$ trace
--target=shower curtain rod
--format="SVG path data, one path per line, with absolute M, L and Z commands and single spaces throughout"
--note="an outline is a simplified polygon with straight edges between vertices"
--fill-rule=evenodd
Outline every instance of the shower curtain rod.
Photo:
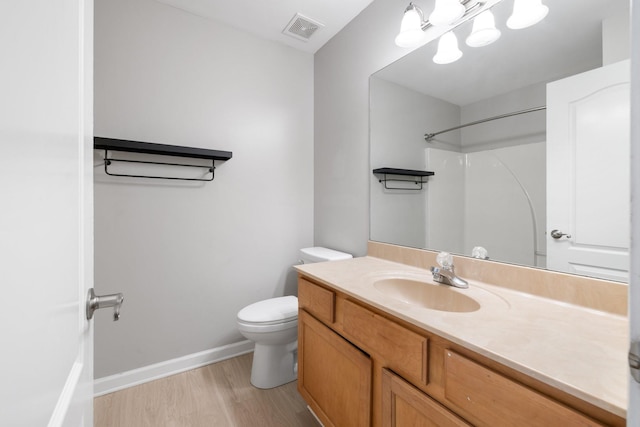
M 428 133 L 423 136 L 427 142 L 431 142 L 435 136 L 444 133 L 463 128 L 470 126 L 504 118 L 523 114 L 537 111 L 546 110 L 546 106 L 541 106 L 532 108 L 504 114 L 480 120 L 468 123 L 454 127 L 444 130 L 433 133 Z

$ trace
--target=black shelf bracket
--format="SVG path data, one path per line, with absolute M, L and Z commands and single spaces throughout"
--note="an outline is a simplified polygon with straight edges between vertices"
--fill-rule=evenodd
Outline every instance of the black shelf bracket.
M 112 176 L 158 179 L 193 181 L 214 181 L 215 161 L 224 161 L 228 160 L 232 157 L 232 153 L 227 151 L 214 150 L 180 146 L 135 141 L 98 137 L 94 137 L 94 149 L 100 149 L 104 150 L 104 169 L 106 174 Z M 109 167 L 115 162 L 122 162 L 139 164 L 162 165 L 206 169 L 205 175 L 209 175 L 202 178 L 189 178 L 134 174 L 122 174 L 109 171 Z M 211 161 L 211 165 L 197 165 L 185 163 L 175 163 L 109 158 L 107 153 L 110 151 L 130 152 L 166 156 L 203 159 L 207 159 Z
M 423 189 L 423 184 L 427 182 L 428 177 L 436 174 L 430 171 L 426 171 L 403 169 L 385 167 L 372 170 L 374 174 L 383 176 L 377 180 L 383 184 L 385 189 L 394 190 L 402 190 L 419 191 Z M 414 188 L 406 187 L 392 187 L 388 186 L 387 182 L 410 182 L 415 184 L 419 187 Z

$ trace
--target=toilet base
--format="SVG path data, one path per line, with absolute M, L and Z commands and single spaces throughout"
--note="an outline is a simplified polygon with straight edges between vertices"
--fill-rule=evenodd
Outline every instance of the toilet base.
M 297 341 L 284 345 L 280 344 L 276 345 L 255 344 L 251 374 L 251 384 L 258 388 L 265 389 L 273 388 L 293 381 L 297 379 Z

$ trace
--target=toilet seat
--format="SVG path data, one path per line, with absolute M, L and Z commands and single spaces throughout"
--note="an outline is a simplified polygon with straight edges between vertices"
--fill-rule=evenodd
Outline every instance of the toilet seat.
M 286 296 L 260 301 L 247 306 L 238 312 L 237 317 L 239 323 L 247 325 L 263 326 L 272 325 L 282 325 L 288 323 L 297 324 L 298 310 L 298 299 L 294 296 Z
M 248 333 L 261 334 L 266 334 L 274 332 L 280 332 L 285 331 L 292 328 L 297 328 L 298 322 L 298 318 L 291 319 L 293 320 L 282 322 L 258 323 L 245 322 L 238 320 L 237 324 L 240 331 Z

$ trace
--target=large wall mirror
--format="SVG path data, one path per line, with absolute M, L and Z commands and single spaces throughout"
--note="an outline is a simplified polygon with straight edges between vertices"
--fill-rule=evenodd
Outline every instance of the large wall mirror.
M 513 8 L 513 0 L 503 0 L 491 8 L 502 37 L 489 46 L 474 48 L 463 44 L 472 27 L 470 20 L 454 29 L 464 55 L 458 61 L 443 66 L 433 63 L 437 42 L 431 42 L 370 76 L 370 169 L 391 168 L 434 172 L 422 186 L 410 181 L 378 181 L 382 176 L 371 174 L 370 201 L 370 239 L 376 241 L 482 257 L 485 253 L 492 260 L 555 270 L 624 282 L 628 281 L 629 209 L 629 0 L 548 0 L 549 15 L 537 25 L 522 30 L 511 30 L 504 25 Z M 433 7 L 433 0 L 416 1 L 425 11 Z M 446 132 L 439 132 L 477 121 L 481 123 Z M 523 111 L 529 112 L 483 122 L 487 119 Z M 438 133 L 427 141 L 424 135 Z

